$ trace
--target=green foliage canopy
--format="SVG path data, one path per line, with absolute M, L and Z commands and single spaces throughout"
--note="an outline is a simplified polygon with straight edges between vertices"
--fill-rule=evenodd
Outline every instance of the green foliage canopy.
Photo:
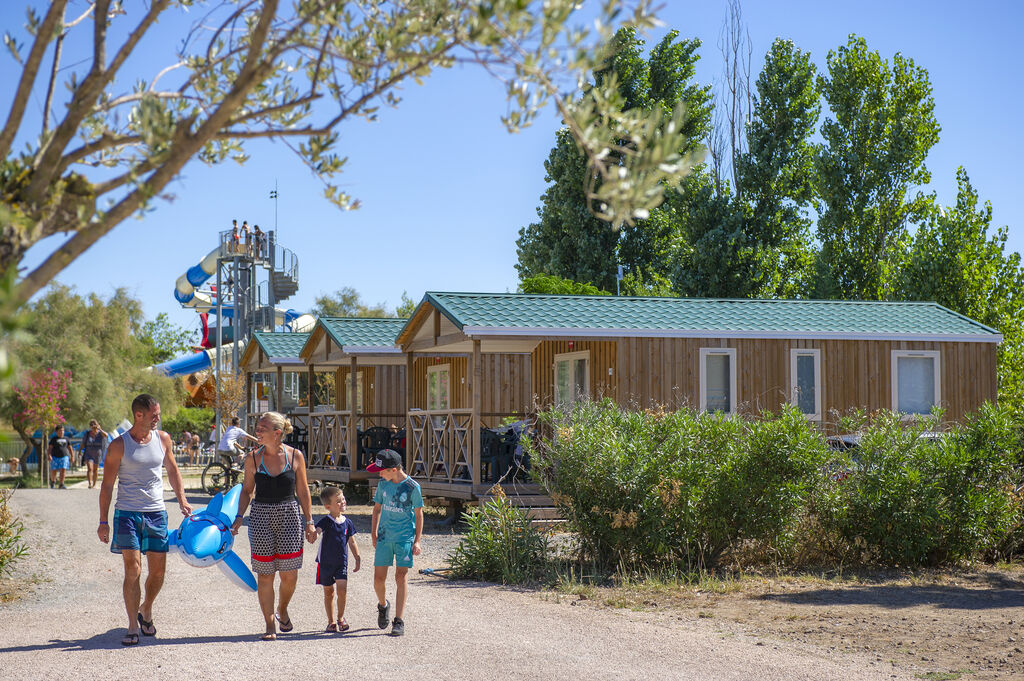
M 147 370 L 154 348 L 139 338 L 144 321 L 140 303 L 120 288 L 105 300 L 94 294 L 82 297 L 69 287 L 55 284 L 26 306 L 28 339 L 15 341 L 14 352 L 18 358 L 18 371 L 55 370 L 73 372 L 67 398 L 61 404 L 62 413 L 68 422 L 81 429 L 92 417 L 96 419 L 108 430 L 125 418 L 129 418 L 130 403 L 135 396 L 144 392 L 152 394 L 159 400 L 165 417 L 172 417 L 180 401 L 179 391 L 173 379 Z M 17 410 L 17 403 L 6 394 L 2 408 L 8 418 Z
M 613 291 L 619 262 L 649 277 L 665 273 L 656 267 L 675 239 L 674 221 L 659 218 L 663 208 L 653 206 L 617 233 L 595 217 L 594 186 L 602 180 L 589 171 L 587 160 L 567 127 L 557 132 L 555 145 L 545 163 L 546 180 L 550 185 L 541 198 L 540 221 L 521 229 L 517 242 L 518 262 L 516 266 L 522 280 L 538 274 L 549 274 Z M 621 115 L 636 115 L 684 110 L 686 116 L 677 122 L 681 135 L 673 152 L 693 162 L 704 152 L 701 143 L 710 122 L 710 88 L 693 83 L 699 40 L 678 40 L 678 32 L 672 31 L 653 48 L 647 61 L 642 58 L 643 42 L 631 28 L 623 28 L 610 40 L 602 66 L 594 71 L 594 84 L 584 98 L 592 97 L 604 87 L 616 86 Z M 628 146 L 625 138 L 611 153 L 619 156 Z M 688 168 L 683 166 L 672 182 L 683 182 Z
M 828 74 L 819 78 L 818 85 L 832 114 L 821 126 L 823 142 L 815 165 L 820 218 L 816 229 L 829 279 L 819 292 L 830 297 L 873 300 L 886 298 L 886 284 L 892 272 L 901 265 L 900 256 L 907 233 L 907 224 L 925 217 L 931 198 L 914 188 L 931 180 L 924 163 L 927 153 L 939 138 L 940 127 L 934 116 L 934 103 L 927 71 L 897 52 L 891 65 L 875 51 L 870 51 L 864 38 L 851 35 L 848 44 L 828 53 Z

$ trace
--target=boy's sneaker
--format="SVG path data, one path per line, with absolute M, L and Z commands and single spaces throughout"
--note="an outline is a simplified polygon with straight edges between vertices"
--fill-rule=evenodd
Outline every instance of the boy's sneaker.
M 395 636 L 400 636 L 404 635 L 404 622 L 401 618 L 395 617 L 392 623 L 392 627 L 390 635 Z
M 386 601 L 385 606 L 377 605 L 378 611 L 378 628 L 383 629 L 387 628 L 390 618 L 390 602 Z
M 56 488 L 55 487 L 55 484 L 52 480 L 49 484 L 49 488 L 52 489 Z
M 60 484 L 59 487 L 59 489 L 68 489 L 65 484 Z

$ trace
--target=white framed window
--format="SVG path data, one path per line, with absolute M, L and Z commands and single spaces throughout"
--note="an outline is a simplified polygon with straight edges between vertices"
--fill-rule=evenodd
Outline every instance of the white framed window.
M 364 392 L 363 377 L 363 371 L 356 371 L 356 397 L 355 402 L 358 414 L 364 411 L 364 405 L 363 396 Z M 344 377 L 344 386 L 345 394 L 349 396 L 348 404 L 352 404 L 351 397 L 351 390 L 350 373 Z
M 590 395 L 590 351 L 580 351 L 576 352 L 557 354 L 554 359 L 554 378 L 556 405 L 561 406 L 570 406 L 580 399 L 587 399 Z
M 427 410 L 446 410 L 450 408 L 450 364 L 428 366 L 427 373 Z
M 717 411 L 731 414 L 736 412 L 737 394 L 736 348 L 699 348 L 699 388 L 700 410 L 705 411 Z
M 892 366 L 892 400 L 893 410 L 905 414 L 929 414 L 932 408 L 940 403 L 941 395 L 940 351 L 921 351 L 893 350 L 891 354 Z
M 808 420 L 820 421 L 822 417 L 821 349 L 792 348 L 790 354 L 790 403 L 798 407 Z

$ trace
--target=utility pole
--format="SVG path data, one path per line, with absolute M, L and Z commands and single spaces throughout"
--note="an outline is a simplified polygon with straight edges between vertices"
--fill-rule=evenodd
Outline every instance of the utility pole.
M 274 224 L 275 234 L 278 230 L 278 187 L 277 178 L 275 178 L 275 185 L 274 189 L 270 193 L 270 198 L 274 200 L 275 206 L 275 220 Z

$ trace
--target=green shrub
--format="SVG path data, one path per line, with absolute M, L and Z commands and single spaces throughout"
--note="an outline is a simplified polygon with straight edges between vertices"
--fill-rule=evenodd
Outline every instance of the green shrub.
M 7 490 L 0 490 L 0 579 L 11 572 L 15 562 L 27 553 L 27 548 L 22 539 L 23 525 L 11 512 L 7 503 L 14 492 Z
M 205 407 L 183 407 L 176 412 L 172 418 L 163 419 L 162 428 L 177 440 L 186 430 L 200 435 L 201 441 L 205 442 L 210 432 L 210 424 L 215 418 L 215 413 L 213 409 Z
M 547 569 L 547 538 L 534 527 L 523 510 L 508 503 L 503 494 L 499 494 L 474 511 L 470 511 L 463 514 L 467 529 L 460 543 L 448 558 L 452 577 L 499 582 L 507 584 L 530 583 L 543 576 Z
M 756 543 L 775 552 L 788 550 L 827 456 L 824 443 L 795 408 L 754 420 L 700 413 L 687 409 L 669 413 L 660 410 L 630 411 L 607 401 L 578 403 L 571 411 L 551 410 L 540 415 L 541 429 L 550 435 L 526 443 L 541 479 L 564 514 L 574 525 L 587 558 L 633 569 L 669 565 L 689 570 L 715 567 L 728 549 Z
M 1018 507 L 1013 497 L 1017 432 L 1006 410 L 985 404 L 977 414 L 939 438 L 921 436 L 937 426 L 935 418 L 908 424 L 898 414 L 882 413 L 865 426 L 850 477 L 821 486 L 815 505 L 822 532 L 833 535 L 834 560 L 897 566 L 940 565 L 995 553 L 1013 527 Z

